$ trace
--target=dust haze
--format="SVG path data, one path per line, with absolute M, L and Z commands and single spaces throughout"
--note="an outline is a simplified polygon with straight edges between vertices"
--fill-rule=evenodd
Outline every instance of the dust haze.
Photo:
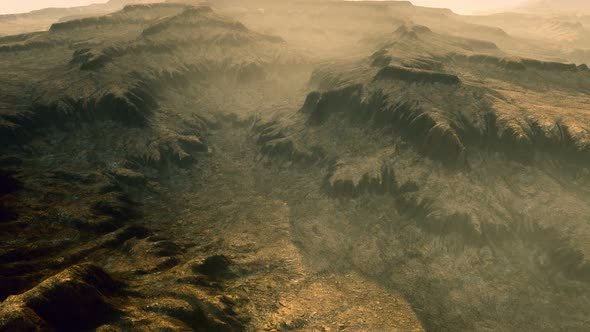
M 518 4 L 525 2 L 527 0 L 507 0 L 485 1 L 455 0 L 416 0 L 411 3 L 422 6 L 449 8 L 458 13 L 474 13 L 498 10 L 511 8 Z M 82 6 L 108 2 L 104 0 L 29 0 L 4 0 L 0 10 L 0 14 L 23 13 L 29 11 L 52 7 L 71 7 Z
M 11 1 L 2 2 L 0 20 L 0 265 L 0 331 L 589 331 L 590 323 L 590 93 L 590 4 L 580 0 L 456 1 L 167 0 L 113 0 L 103 3 Z

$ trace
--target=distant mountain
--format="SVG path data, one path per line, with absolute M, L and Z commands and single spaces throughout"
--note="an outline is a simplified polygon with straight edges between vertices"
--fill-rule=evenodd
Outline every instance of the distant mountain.
M 106 6 L 117 7 L 123 7 L 127 5 L 134 4 L 144 4 L 149 3 L 164 2 L 166 1 L 152 0 L 110 0 L 105 4 Z
M 563 0 L 559 1 L 553 0 L 530 0 L 522 6 L 517 9 L 528 12 L 543 13 L 566 13 L 577 12 L 590 13 L 590 2 L 586 0 Z
M 124 6 L 132 4 L 141 4 L 157 2 L 163 2 L 156 0 L 112 0 L 106 3 L 94 4 L 84 6 L 65 8 L 47 8 L 19 14 L 0 15 L 0 35 L 11 35 L 23 33 L 48 30 L 52 23 L 62 22 L 73 19 L 78 19 L 92 16 L 103 15 L 114 12 L 123 8 Z

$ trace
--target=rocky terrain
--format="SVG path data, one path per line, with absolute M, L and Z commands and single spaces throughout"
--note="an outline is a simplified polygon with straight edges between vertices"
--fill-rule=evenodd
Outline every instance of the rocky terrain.
M 110 0 L 105 3 L 101 3 L 85 6 L 65 8 L 47 8 L 25 13 L 10 14 L 0 15 L 0 36 L 9 35 L 14 35 L 22 33 L 44 31 L 50 28 L 52 24 L 67 21 L 88 17 L 108 14 L 120 10 L 127 5 L 158 2 L 149 0 Z
M 18 24 L 24 35 L 0 25 L 0 91 L 0 331 L 557 331 L 587 331 L 590 327 L 589 169 L 590 77 L 585 46 L 590 37 L 585 17 L 566 13 L 552 18 L 532 12 L 460 17 L 449 10 L 418 7 L 408 2 L 376 2 L 228 0 L 205 3 L 182 1 L 127 5 L 121 2 L 65 10 L 82 12 L 77 17 L 47 16 L 47 29 Z M 509 17 L 518 17 L 523 25 L 507 24 Z

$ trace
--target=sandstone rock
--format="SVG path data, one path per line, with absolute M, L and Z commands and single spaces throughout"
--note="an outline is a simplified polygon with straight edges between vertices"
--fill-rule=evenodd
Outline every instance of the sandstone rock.
M 0 331 L 30 331 L 63 330 L 79 330 L 93 327 L 115 310 L 105 299 L 105 294 L 112 292 L 116 287 L 115 282 L 99 267 L 89 264 L 82 264 L 73 266 L 56 275 L 49 278 L 25 293 L 8 297 L 0 306 Z
M 178 137 L 178 141 L 182 147 L 186 149 L 187 150 L 197 152 L 207 152 L 208 148 L 206 144 L 198 137 L 193 135 L 182 135 Z
M 112 171 L 112 174 L 117 181 L 126 185 L 139 186 L 146 185 L 147 181 L 146 177 L 140 173 L 127 168 L 117 168 Z

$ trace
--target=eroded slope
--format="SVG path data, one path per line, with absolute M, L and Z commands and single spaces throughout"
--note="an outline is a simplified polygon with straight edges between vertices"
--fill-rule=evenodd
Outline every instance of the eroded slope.
M 260 151 L 270 157 L 270 165 L 278 165 L 273 171 L 293 181 L 288 190 L 278 181 L 264 188 L 292 203 L 293 226 L 307 257 L 320 269 L 355 267 L 387 285 L 398 288 L 408 298 L 429 330 L 552 330 L 562 328 L 581 331 L 587 328 L 586 314 L 589 276 L 588 226 L 587 155 L 587 96 L 590 85 L 587 67 L 514 57 L 503 52 L 492 44 L 438 34 L 423 26 L 402 26 L 370 58 L 322 67 L 313 74 L 310 85 L 318 90 L 308 95 L 301 109 L 294 113 L 279 111 L 258 124 Z M 310 199 L 297 200 L 301 194 Z
M 0 225 L 4 235 L 0 251 L 0 311 L 4 328 L 131 330 L 354 330 L 449 331 L 588 329 L 588 200 L 587 139 L 588 67 L 546 60 L 548 55 L 563 54 L 514 37 L 498 28 L 466 23 L 449 11 L 416 7 L 404 2 L 334 2 L 216 1 L 219 11 L 243 18 L 246 26 L 210 8 L 170 3 L 129 7 L 108 16 L 78 19 L 53 25 L 48 32 L 0 38 L 0 65 L 8 78 L 0 81 L 0 133 L 7 146 L 2 147 Z M 301 53 L 323 61 L 312 74 L 310 60 Z M 428 28 L 408 21 L 434 24 Z
M 2 329 L 13 330 L 32 329 L 61 330 L 100 329 L 244 330 L 250 318 L 245 299 L 232 298 L 224 289 L 227 280 L 239 279 L 246 272 L 230 273 L 227 269 L 232 261 L 219 253 L 234 254 L 224 247 L 204 249 L 199 241 L 177 244 L 166 230 L 171 226 L 166 212 L 174 195 L 173 186 L 195 179 L 192 174 L 209 154 L 208 131 L 226 120 L 211 105 L 194 103 L 214 87 L 258 89 L 264 77 L 272 77 L 299 60 L 278 38 L 252 32 L 239 23 L 218 15 L 209 8 L 174 4 L 129 6 L 111 15 L 56 24 L 48 32 L 1 39 L 0 63 L 7 78 L 1 81 L 2 155 L 1 161 L 2 201 L 0 219 L 3 237 L 0 253 L 0 296 L 2 300 Z M 89 261 L 102 267 L 78 265 Z

